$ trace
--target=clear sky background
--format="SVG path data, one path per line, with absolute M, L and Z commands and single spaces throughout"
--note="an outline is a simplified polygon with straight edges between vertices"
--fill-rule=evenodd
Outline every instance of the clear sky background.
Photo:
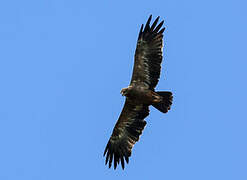
M 247 3 L 243 0 L 208 0 L 204 1 L 190 0 L 115 1 L 47 0 L 9 0 L 0 2 L 0 180 L 63 180 L 108 179 L 137 179 L 148 180 L 152 179 L 187 180 L 247 180 L 247 94 L 247 48 Z M 124 99 L 120 94 L 121 88 L 128 86 L 131 77 L 134 53 L 140 25 L 145 22 L 151 13 L 155 17 L 159 15 L 165 22 L 166 30 L 164 34 L 165 43 L 161 77 L 157 90 L 171 90 L 174 94 L 174 103 L 170 112 L 164 115 L 152 107 L 150 115 L 146 120 L 148 123 L 140 140 L 134 147 L 130 162 L 124 171 L 120 168 L 115 171 L 104 166 L 103 152 L 124 103 Z

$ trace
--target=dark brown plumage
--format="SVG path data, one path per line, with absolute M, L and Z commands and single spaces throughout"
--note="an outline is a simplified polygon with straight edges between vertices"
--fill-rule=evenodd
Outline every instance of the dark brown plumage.
M 104 152 L 104 157 L 106 154 L 106 159 L 105 164 L 109 163 L 109 169 L 114 161 L 114 170 L 121 161 L 122 168 L 124 169 L 126 160 L 127 164 L 131 155 L 132 147 L 139 139 L 146 124 L 145 118 L 149 115 L 149 106 L 152 105 L 160 111 L 165 113 L 169 110 L 172 103 L 172 93 L 167 91 L 159 92 L 155 92 L 154 88 L 156 87 L 160 76 L 161 65 L 162 59 L 163 37 L 164 28 L 162 28 L 164 21 L 161 21 L 158 25 L 159 17 L 157 17 L 153 24 L 150 26 L 152 16 L 151 14 L 144 28 L 143 23 L 139 33 L 135 55 L 135 60 L 132 77 L 130 84 L 128 87 L 121 90 L 122 95 L 126 96 L 126 100 L 123 109 L 117 122 L 113 130 L 113 132 L 108 142 Z

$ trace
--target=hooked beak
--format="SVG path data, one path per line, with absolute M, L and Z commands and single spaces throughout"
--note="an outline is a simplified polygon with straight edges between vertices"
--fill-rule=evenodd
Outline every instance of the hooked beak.
M 121 96 L 126 96 L 127 94 L 127 92 L 128 88 L 124 88 L 119 92 L 123 95 Z
M 121 95 L 124 96 L 125 96 L 125 94 L 123 90 L 123 88 L 120 92 Z

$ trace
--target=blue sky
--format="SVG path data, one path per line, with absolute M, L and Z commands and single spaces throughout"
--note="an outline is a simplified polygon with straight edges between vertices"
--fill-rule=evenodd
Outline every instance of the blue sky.
M 146 1 L 84 1 L 52 0 L 24 1 L 11 0 L 0 2 L 0 139 L 0 179 L 4 180 L 105 179 L 132 179 L 207 180 L 247 180 L 247 117 L 246 113 L 247 91 L 246 79 L 247 57 L 246 51 L 247 39 L 246 2 L 242 0 L 207 1 L 183 0 L 168 1 L 160 0 Z M 148 123 L 140 140 L 134 147 L 130 162 L 123 172 L 120 167 L 115 171 L 104 166 L 103 151 L 124 103 L 124 99 L 119 93 L 122 88 L 128 85 L 131 77 L 135 47 L 140 25 L 145 22 L 150 14 L 165 20 L 166 30 L 164 34 L 165 43 L 161 77 L 157 90 L 171 90 L 174 94 L 174 103 L 170 112 L 166 114 L 162 114 L 152 107 L 150 115 L 146 120 Z

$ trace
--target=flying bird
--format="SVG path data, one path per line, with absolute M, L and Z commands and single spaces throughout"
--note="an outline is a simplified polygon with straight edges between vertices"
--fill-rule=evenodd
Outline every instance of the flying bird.
M 109 163 L 109 169 L 114 161 L 114 170 L 120 162 L 123 170 L 125 166 L 125 160 L 128 164 L 131 152 L 134 145 L 139 139 L 146 124 L 145 118 L 149 115 L 149 105 L 153 106 L 163 113 L 169 112 L 172 101 L 172 93 L 168 91 L 155 91 L 155 88 L 159 80 L 162 60 L 163 56 L 163 33 L 165 29 L 163 26 L 164 21 L 161 21 L 158 25 L 159 17 L 157 17 L 150 27 L 150 24 L 153 15 L 150 15 L 145 26 L 142 24 L 139 34 L 134 59 L 134 66 L 130 84 L 127 88 L 123 88 L 120 93 L 126 98 L 124 106 L 110 138 L 107 144 L 104 153 L 104 157 L 106 154 L 106 159 L 105 164 Z

